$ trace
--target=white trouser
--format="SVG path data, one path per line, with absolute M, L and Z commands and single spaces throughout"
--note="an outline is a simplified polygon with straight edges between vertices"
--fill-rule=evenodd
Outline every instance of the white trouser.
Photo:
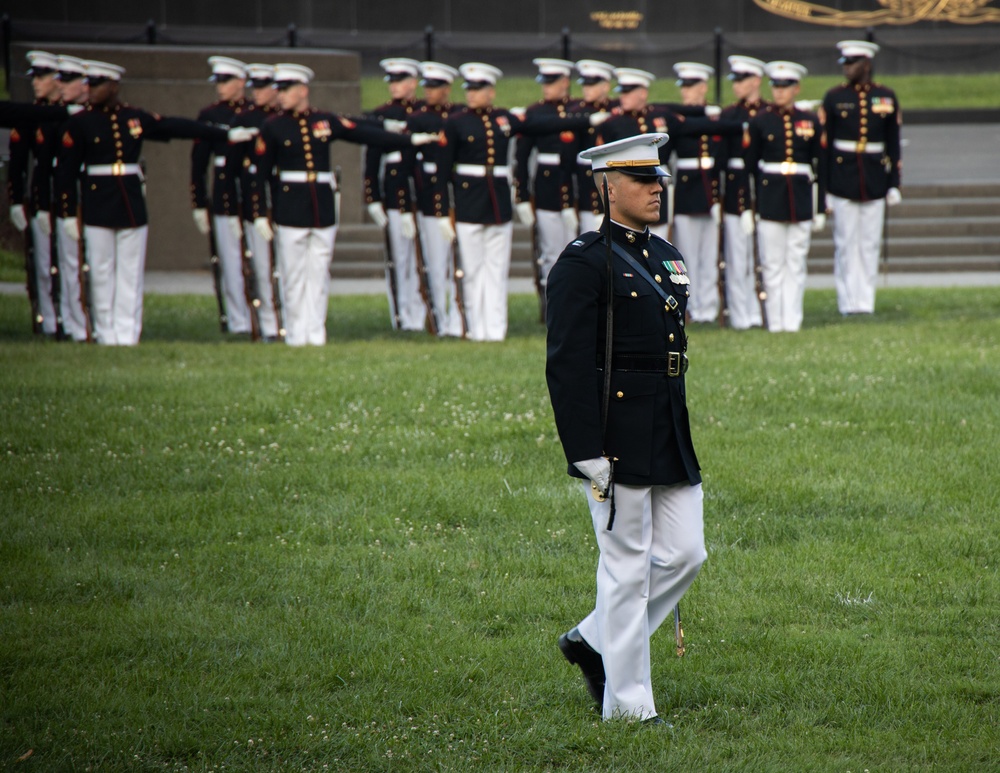
M 771 332 L 794 332 L 800 329 L 803 316 L 803 302 L 806 279 L 806 260 L 811 240 L 811 221 L 795 223 L 762 220 L 758 224 L 759 247 L 764 287 L 767 294 L 766 305 L 768 328 Z
M 437 216 L 419 215 L 421 241 L 433 311 L 439 336 L 462 337 L 464 324 L 456 296 L 456 286 L 454 276 L 453 244 L 446 240 L 440 229 Z
M 717 317 L 719 309 L 718 282 L 718 226 L 709 215 L 698 215 L 676 214 L 674 221 L 674 244 L 680 252 L 685 262 L 690 280 L 690 296 L 688 304 L 688 312 L 693 322 L 713 322 Z
M 261 236 L 253 226 L 252 222 L 243 221 L 244 238 L 250 250 L 257 295 L 260 305 L 257 311 L 261 337 L 275 337 L 278 333 L 277 318 L 274 303 L 271 258 L 271 244 Z
M 462 290 L 468 328 L 468 338 L 475 341 L 502 341 L 506 335 L 508 318 L 507 293 L 512 244 L 513 224 L 509 222 L 499 225 L 488 225 L 460 222 L 455 225 L 460 253 L 461 267 L 464 272 L 462 280 Z
M 148 233 L 148 226 L 123 229 L 112 229 L 85 225 L 84 234 L 91 292 L 93 336 L 98 344 L 111 345 L 135 345 L 139 342 L 142 328 L 144 271 Z
M 228 333 L 251 333 L 249 310 L 245 293 L 242 260 L 243 250 L 241 241 L 238 235 L 240 228 L 240 218 L 227 216 L 213 215 L 214 234 L 222 271 L 223 292 L 228 323 Z
M 52 266 L 51 243 L 51 236 L 43 233 L 33 216 L 29 226 L 32 232 L 34 253 L 35 277 L 35 284 L 38 297 L 38 307 L 41 320 L 43 333 L 51 335 L 57 333 L 57 312 L 52 296 L 52 290 L 53 284 L 51 270 Z
M 734 329 L 741 330 L 761 325 L 761 316 L 755 281 L 753 258 L 753 236 L 748 236 L 743 230 L 739 215 L 726 213 L 724 217 L 726 269 L 726 290 L 730 326 Z
M 547 277 L 556 260 L 568 244 L 576 238 L 578 234 L 566 226 L 560 212 L 545 210 L 536 210 L 535 213 L 539 255 L 534 258 L 539 261 L 540 283 L 543 289 L 547 283 Z
M 87 340 L 87 323 L 80 277 L 79 241 L 71 238 L 65 233 L 62 222 L 65 218 L 60 218 L 56 227 L 57 243 L 59 253 L 60 283 L 60 309 L 65 333 L 75 341 L 80 342 Z
M 881 250 L 881 241 L 885 211 L 885 199 L 860 202 L 829 195 L 827 199 L 833 214 L 834 270 L 839 312 L 843 313 L 874 313 L 877 276 Z
M 632 717 L 645 719 L 656 715 L 651 683 L 650 637 L 670 614 L 694 580 L 707 556 L 704 540 L 702 484 L 647 487 L 616 485 L 614 490 L 616 514 L 612 530 L 607 530 L 611 502 L 596 502 L 591 495 L 590 482 L 586 481 L 582 489 L 588 501 L 600 553 L 597 574 L 596 608 L 578 625 L 578 630 L 588 644 L 602 655 L 606 677 L 602 718 Z
M 580 229 L 581 234 L 593 231 L 599 231 L 604 218 L 603 213 L 596 214 L 588 210 L 584 210 L 579 213 Z
M 300 228 L 277 225 L 275 229 L 275 247 L 278 258 L 286 333 L 285 342 L 291 346 L 322 345 L 326 343 L 326 321 L 330 278 L 329 269 L 332 259 L 337 227 L 317 228 Z
M 420 280 L 416 260 L 415 240 L 411 238 L 405 238 L 401 232 L 401 211 L 389 208 L 386 213 L 388 218 L 387 233 L 392 248 L 396 289 L 395 307 L 392 289 L 392 279 L 387 275 L 387 292 L 390 305 L 390 312 L 393 323 L 398 315 L 400 329 L 410 331 L 420 331 L 424 329 L 426 321 L 426 308 L 420 293 Z

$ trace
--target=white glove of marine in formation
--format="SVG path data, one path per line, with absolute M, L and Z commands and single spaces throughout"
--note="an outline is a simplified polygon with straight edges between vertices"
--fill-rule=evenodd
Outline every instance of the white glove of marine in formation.
M 520 202 L 515 205 L 516 213 L 519 220 L 523 225 L 532 226 L 535 222 L 535 218 L 533 208 L 531 202 Z
M 755 231 L 755 222 L 754 213 L 749 209 L 743 211 L 740 216 L 740 224 L 743 231 L 747 236 L 752 236 Z
M 192 211 L 192 217 L 198 231 L 203 235 L 208 235 L 210 231 L 210 224 L 208 212 L 206 208 L 197 208 Z
M 71 241 L 79 241 L 80 237 L 80 230 L 77 218 L 73 217 L 68 217 L 64 218 L 59 218 L 64 232 Z
M 387 118 L 383 120 L 383 130 L 393 133 L 402 133 L 407 127 L 407 121 Z
M 240 143 L 248 141 L 254 137 L 259 133 L 259 129 L 255 127 L 235 127 L 228 130 L 228 141 L 231 143 Z
M 898 188 L 893 187 L 888 190 L 886 196 L 886 204 L 891 207 L 900 203 L 902 199 L 901 193 Z
M 607 111 L 600 111 L 594 113 L 589 116 L 589 122 L 592 127 L 598 127 L 610 118 L 612 114 Z
M 242 239 L 243 237 L 242 219 L 237 216 L 227 216 L 226 219 L 230 230 L 234 239 L 238 241 Z
M 455 241 L 456 235 L 455 229 L 449 217 L 437 217 L 436 220 L 441 234 L 447 243 L 451 243 Z
M 388 222 L 388 218 L 385 212 L 383 205 L 379 202 L 374 202 L 367 205 L 367 210 L 371 218 L 379 228 L 385 228 Z
M 259 217 L 254 219 L 253 226 L 259 235 L 265 240 L 269 242 L 273 240 L 273 229 L 267 217 Z
M 811 228 L 813 232 L 818 232 L 823 230 L 826 225 L 826 217 L 825 213 L 816 213 L 813 218 Z
M 721 203 L 717 202 L 712 204 L 710 211 L 710 215 L 713 223 L 717 225 L 721 223 L 722 216 Z
M 12 205 L 10 208 L 10 220 L 15 229 L 21 232 L 26 230 L 28 222 L 24 205 Z
M 595 484 L 598 490 L 603 493 L 607 491 L 609 486 L 611 466 L 610 462 L 607 458 L 601 457 L 572 463 L 576 468 Z
M 421 133 L 419 132 L 410 135 L 411 144 L 415 146 L 419 146 L 438 142 L 440 134 L 431 132 L 425 132 Z
M 715 105 L 706 105 L 704 109 L 705 116 L 710 119 L 717 119 L 721 114 L 722 107 Z
M 560 213 L 561 218 L 566 230 L 576 235 L 579 231 L 579 219 L 576 210 L 573 208 L 563 208 Z
M 417 233 L 415 218 L 413 212 L 402 212 L 400 218 L 400 233 L 404 239 L 412 240 L 416 237 Z
M 35 215 L 33 219 L 37 225 L 41 233 L 46 237 L 51 236 L 52 228 L 50 213 L 48 211 L 40 210 Z

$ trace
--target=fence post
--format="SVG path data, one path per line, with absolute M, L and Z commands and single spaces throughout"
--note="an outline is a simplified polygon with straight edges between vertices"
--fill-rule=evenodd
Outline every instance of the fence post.
M 294 23 L 290 23 L 287 28 L 287 44 L 289 48 L 293 48 L 297 47 L 297 28 Z
M 714 63 L 715 71 L 715 98 L 714 102 L 717 106 L 721 104 L 722 59 L 723 35 L 722 27 L 716 27 L 714 31 L 714 55 L 715 59 Z
M 9 14 L 4 13 L 0 20 L 0 36 L 3 50 L 2 53 L 2 60 L 5 72 L 5 86 L 8 94 L 10 90 L 12 61 L 11 46 L 12 41 L 11 36 L 11 20 Z
M 155 20 L 149 19 L 147 22 L 146 31 L 147 43 L 154 46 L 157 42 L 157 29 Z
M 426 25 L 424 32 L 425 56 L 426 61 L 435 61 L 435 48 L 434 29 L 433 25 Z
M 561 32 L 562 46 L 562 58 L 565 60 L 571 61 L 571 36 L 569 27 L 563 27 Z

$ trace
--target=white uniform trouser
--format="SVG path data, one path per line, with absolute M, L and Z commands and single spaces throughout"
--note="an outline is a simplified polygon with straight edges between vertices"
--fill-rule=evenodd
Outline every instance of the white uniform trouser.
M 274 303 L 271 258 L 271 244 L 261 236 L 253 226 L 251 222 L 243 221 L 244 238 L 251 252 L 251 259 L 256 283 L 257 295 L 260 305 L 257 312 L 261 336 L 266 337 L 275 337 L 278 333 L 277 318 Z
M 596 608 L 578 625 L 578 630 L 589 645 L 602 654 L 606 677 L 602 718 L 634 717 L 645 719 L 656 715 L 651 683 L 650 637 L 670 614 L 694 580 L 707 556 L 704 540 L 703 493 L 701 484 L 647 487 L 615 485 L 616 515 L 612 531 L 607 530 L 611 502 L 596 502 L 590 494 L 590 482 L 586 481 L 583 488 L 589 504 L 600 553 L 597 574 Z
M 498 225 L 488 225 L 459 222 L 456 227 L 462 269 L 464 273 L 462 280 L 462 290 L 468 328 L 468 338 L 475 341 L 502 341 L 506 336 L 508 320 L 507 294 L 512 244 L 513 224 L 509 222 Z
M 420 293 L 420 279 L 417 266 L 415 243 L 414 239 L 404 237 L 401 232 L 401 211 L 389 208 L 386 213 L 388 218 L 387 231 L 393 254 L 393 258 L 398 308 L 393 306 L 394 302 L 390 278 L 387 274 L 387 290 L 393 321 L 398 314 L 400 329 L 410 331 L 420 331 L 424 329 L 426 321 L 426 307 Z
M 439 336 L 462 337 L 464 325 L 460 309 L 457 303 L 454 273 L 453 244 L 445 239 L 438 224 L 439 217 L 419 215 L 421 241 L 433 311 Z
M 245 293 L 242 261 L 243 249 L 239 235 L 241 224 L 240 217 L 213 215 L 213 222 L 216 245 L 221 266 L 223 289 L 229 333 L 251 333 L 249 310 Z
M 34 253 L 35 275 L 35 282 L 38 299 L 38 308 L 42 323 L 42 332 L 53 336 L 57 331 L 57 312 L 52 297 L 52 290 L 53 284 L 51 270 L 52 266 L 51 245 L 51 236 L 44 234 L 33 216 L 29 225 L 32 231 Z
M 803 316 L 803 302 L 806 279 L 806 260 L 811 240 L 811 221 L 795 223 L 762 220 L 758 224 L 759 247 L 766 298 L 768 329 L 772 332 L 794 332 L 800 329 Z
M 79 241 L 71 238 L 65 233 L 62 224 L 64 218 L 60 218 L 56 228 L 57 242 L 59 253 L 60 281 L 60 309 L 65 333 L 75 341 L 80 342 L 87 340 L 87 324 L 80 276 Z
M 761 325 L 762 321 L 755 282 L 753 259 L 753 236 L 749 236 L 744 232 L 739 215 L 726 213 L 724 217 L 726 269 L 726 290 L 730 324 L 733 329 L 741 330 Z
M 84 234 L 91 292 L 93 333 L 97 344 L 129 346 L 138 344 L 142 328 L 144 273 L 148 232 L 148 226 L 123 229 L 112 229 L 85 225 Z
M 547 285 L 547 277 L 556 260 L 568 244 L 576 238 L 578 234 L 572 229 L 567 227 L 560 212 L 539 209 L 535 211 L 539 255 L 535 259 L 539 261 L 539 270 L 540 282 L 543 288 Z
M 709 215 L 696 215 L 676 214 L 674 222 L 674 243 L 684 259 L 690 281 L 690 296 L 688 302 L 688 312 L 693 322 L 711 322 L 716 320 L 719 310 L 718 281 L 718 226 Z
M 877 275 L 881 249 L 881 241 L 885 211 L 885 199 L 860 202 L 829 195 L 827 199 L 833 214 L 834 270 L 839 310 L 842 314 L 874 312 Z
M 301 228 L 277 225 L 275 229 L 275 248 L 277 252 L 281 282 L 282 304 L 285 316 L 286 343 L 292 346 L 321 345 L 326 344 L 326 321 L 330 279 L 329 270 L 332 259 L 337 227 L 315 228 Z
M 592 231 L 599 231 L 604 218 L 603 213 L 596 214 L 588 210 L 583 210 L 579 213 L 580 229 L 580 234 L 586 233 Z

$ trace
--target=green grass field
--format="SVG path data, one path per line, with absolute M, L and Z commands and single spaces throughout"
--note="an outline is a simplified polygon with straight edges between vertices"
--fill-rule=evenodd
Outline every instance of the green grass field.
M 694 434 L 705 477 L 708 562 L 683 604 L 689 654 L 677 659 L 670 630 L 652 638 L 657 708 L 677 726 L 671 733 L 597 720 L 578 672 L 561 658 L 555 639 L 591 608 L 597 552 L 582 494 L 566 474 L 543 383 L 544 340 L 533 297 L 513 296 L 509 340 L 485 346 L 388 332 L 384 297 L 333 297 L 329 346 L 304 350 L 221 341 L 210 298 L 150 296 L 142 346 L 120 349 L 31 341 L 24 298 L 0 295 L 0 489 L 0 768 L 14 770 L 866 771 L 974 771 L 996 769 L 1000 739 L 1000 477 L 1000 403 L 1000 299 L 995 288 L 881 291 L 876 318 L 840 320 L 832 291 L 807 292 L 806 328 L 795 336 L 692 328 L 688 385 Z
M 924 108 L 933 109 L 960 108 L 1000 108 L 1000 73 L 980 73 L 964 75 L 927 75 L 889 76 L 878 79 L 895 90 L 904 110 Z M 540 99 L 540 87 L 532 78 L 503 78 L 497 86 L 497 104 L 503 106 L 526 106 Z M 362 109 L 369 110 L 385 102 L 387 98 L 386 84 L 379 77 L 369 77 L 362 80 Z M 803 79 L 800 99 L 821 99 L 828 89 L 843 81 L 837 76 L 811 76 Z M 650 90 L 650 100 L 654 102 L 680 102 L 680 95 L 673 78 L 664 76 L 653 84 Z M 733 101 L 728 81 L 722 85 L 722 105 Z M 459 81 L 453 88 L 452 96 L 457 102 L 464 99 Z M 571 91 L 575 98 L 582 98 L 580 87 L 574 83 Z M 713 82 L 709 88 L 709 96 L 714 96 L 715 87 Z M 765 96 L 769 96 L 769 87 L 764 85 Z

